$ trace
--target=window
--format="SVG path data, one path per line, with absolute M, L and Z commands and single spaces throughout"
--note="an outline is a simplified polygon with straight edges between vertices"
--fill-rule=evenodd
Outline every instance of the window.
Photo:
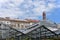
M 0 25 L 1 27 L 1 23 Z
M 23 27 L 25 26 L 21 25 L 21 29 L 25 28 Z
M 19 23 L 18 26 L 19 27 L 20 27 Z

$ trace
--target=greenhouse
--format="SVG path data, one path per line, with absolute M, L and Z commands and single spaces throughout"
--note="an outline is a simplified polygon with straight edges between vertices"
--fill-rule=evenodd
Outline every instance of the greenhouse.
M 45 25 L 42 25 L 38 23 L 38 24 L 36 24 L 29 28 L 26 29 L 25 30 L 18 30 L 18 29 L 13 28 L 10 26 L 2 23 L 0 23 L 0 40 L 60 40 L 59 36 L 60 37 L 60 31 L 55 31 L 53 27 L 53 30 L 49 29 L 50 27 L 47 27 Z M 52 28 L 52 27 L 51 28 Z M 56 29 L 57 30 L 57 29 Z

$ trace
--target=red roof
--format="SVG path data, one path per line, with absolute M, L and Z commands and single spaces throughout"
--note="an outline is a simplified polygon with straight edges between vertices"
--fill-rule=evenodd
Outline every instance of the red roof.
M 40 20 L 36 20 L 30 19 L 21 20 L 17 19 L 11 19 L 7 17 L 5 18 L 0 18 L 0 20 L 4 21 L 2 20 L 6 21 L 10 21 L 19 22 L 40 22 Z
M 36 20 L 30 19 L 24 19 L 30 22 L 40 22 L 40 20 Z

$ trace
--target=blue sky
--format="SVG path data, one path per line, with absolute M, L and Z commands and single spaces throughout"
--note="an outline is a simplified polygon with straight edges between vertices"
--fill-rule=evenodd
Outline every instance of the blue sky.
M 45 11 L 47 15 L 47 19 L 54 21 L 52 22 L 60 23 L 60 0 L 0 0 L 0 17 L 9 17 L 14 18 L 27 19 L 36 19 L 41 20 L 42 19 L 42 15 L 43 11 Z

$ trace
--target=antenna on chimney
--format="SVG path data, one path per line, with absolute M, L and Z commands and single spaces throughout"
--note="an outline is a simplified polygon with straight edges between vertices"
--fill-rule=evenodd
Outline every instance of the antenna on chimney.
M 43 15 L 43 20 L 46 20 L 46 14 L 44 10 Z

